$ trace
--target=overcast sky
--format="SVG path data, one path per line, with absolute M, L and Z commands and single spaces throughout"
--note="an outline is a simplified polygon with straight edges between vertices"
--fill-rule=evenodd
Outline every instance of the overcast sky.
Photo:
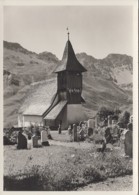
M 75 53 L 84 52 L 97 58 L 102 58 L 106 57 L 110 53 L 118 53 L 132 55 L 133 21 L 132 14 L 132 7 L 128 6 L 50 6 L 8 6 L 4 8 L 4 40 L 12 42 L 16 42 L 20 43 L 23 47 L 29 50 L 39 53 L 44 51 L 48 51 L 53 53 L 60 59 L 62 58 L 63 52 L 67 38 L 67 34 L 66 29 L 68 26 L 70 33 L 70 39 L 74 49 Z

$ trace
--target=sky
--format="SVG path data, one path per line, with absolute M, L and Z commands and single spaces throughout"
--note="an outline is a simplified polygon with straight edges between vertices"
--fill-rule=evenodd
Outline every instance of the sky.
M 16 42 L 20 43 L 23 47 L 31 51 L 38 53 L 46 51 L 51 52 L 61 59 L 63 54 L 64 49 L 67 39 L 67 32 L 66 28 L 69 27 L 70 36 L 70 40 L 74 49 L 75 53 L 85 52 L 87 54 L 100 59 L 105 57 L 111 53 L 117 53 L 131 55 L 132 57 L 133 31 L 133 11 L 131 6 L 4 6 L 4 40 L 11 42 Z

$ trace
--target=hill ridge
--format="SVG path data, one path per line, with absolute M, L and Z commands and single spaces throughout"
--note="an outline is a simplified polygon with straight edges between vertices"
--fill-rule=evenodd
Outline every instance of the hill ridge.
M 132 77 L 132 67 L 133 69 L 132 57 L 127 55 L 117 54 L 113 56 L 113 54 L 109 54 L 107 58 L 101 59 L 97 59 L 90 55 L 88 55 L 84 52 L 76 55 L 81 64 L 89 71 L 83 74 L 83 95 L 85 99 L 86 103 L 84 106 L 86 110 L 88 117 L 92 116 L 94 112 L 96 112 L 99 106 L 104 105 L 114 107 L 118 107 L 123 109 L 127 109 L 132 112 L 132 79 L 129 77 Z M 38 54 L 27 50 L 17 43 L 12 43 L 4 42 L 4 70 L 3 74 L 4 84 L 4 125 L 5 127 L 17 124 L 17 115 L 22 101 L 30 88 L 31 84 L 38 82 L 42 83 L 46 80 L 55 78 L 57 76 L 53 72 L 59 61 L 55 54 L 46 51 Z M 125 61 L 124 65 L 120 64 Z

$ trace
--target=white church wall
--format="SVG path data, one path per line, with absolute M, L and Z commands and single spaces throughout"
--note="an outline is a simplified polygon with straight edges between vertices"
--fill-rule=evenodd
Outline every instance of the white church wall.
M 22 127 L 28 127 L 32 125 L 34 125 L 43 126 L 44 122 L 42 116 L 37 116 L 33 115 L 35 116 L 31 115 L 20 115 L 22 116 L 18 116 L 18 127 L 20 125 Z
M 77 122 L 83 121 L 87 119 L 84 109 L 81 104 L 68 104 L 67 107 L 67 116 L 68 124 L 79 123 Z
M 62 130 L 64 130 L 68 128 L 67 114 L 67 108 L 65 107 L 62 111 L 58 117 L 56 121 L 57 121 L 57 124 L 59 124 L 59 120 L 62 120 L 62 125 L 61 126 Z

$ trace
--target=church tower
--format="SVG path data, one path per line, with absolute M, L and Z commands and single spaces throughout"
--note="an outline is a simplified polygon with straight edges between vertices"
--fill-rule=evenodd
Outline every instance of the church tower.
M 57 74 L 57 86 L 58 92 L 57 90 L 58 96 L 60 101 L 66 100 L 67 102 L 67 120 L 69 124 L 72 123 L 78 122 L 85 119 L 83 115 L 84 115 L 84 112 L 82 111 L 82 107 L 81 103 L 84 102 L 84 101 L 81 95 L 82 93 L 82 73 L 86 71 L 87 71 L 80 63 L 77 59 L 69 38 L 69 32 L 68 34 L 68 38 L 64 51 L 62 60 L 61 60 L 56 69 L 54 72 Z

